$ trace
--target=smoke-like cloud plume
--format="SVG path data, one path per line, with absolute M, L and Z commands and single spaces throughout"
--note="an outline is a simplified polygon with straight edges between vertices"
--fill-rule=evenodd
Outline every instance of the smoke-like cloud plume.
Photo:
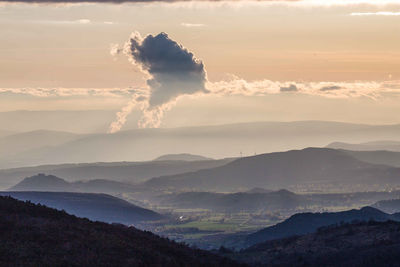
M 127 120 L 127 116 L 136 108 L 142 111 L 143 114 L 137 125 L 142 128 L 151 127 L 159 127 L 165 112 L 172 108 L 181 96 L 189 95 L 194 96 L 229 96 L 233 95 L 250 96 L 263 96 L 272 94 L 289 93 L 303 94 L 331 98 L 345 98 L 364 97 L 375 100 L 379 99 L 385 94 L 400 94 L 400 85 L 398 81 L 384 82 L 317 82 L 301 83 L 293 81 L 283 82 L 267 80 L 262 80 L 249 82 L 236 76 L 227 81 L 212 82 L 208 81 L 204 64 L 189 51 L 180 44 L 173 40 L 164 32 L 157 35 L 148 35 L 143 38 L 138 32 L 133 32 L 128 42 L 121 47 L 117 45 L 112 45 L 110 53 L 114 55 L 125 54 L 134 65 L 138 66 L 147 77 L 147 88 L 132 90 L 133 95 L 132 100 L 116 114 L 116 120 L 110 125 L 109 132 L 113 133 L 119 131 Z
M 122 49 L 115 45 L 111 45 L 111 54 L 115 55 L 122 52 L 128 56 L 130 61 L 141 69 L 148 77 L 147 81 L 148 91 L 136 93 L 132 101 L 120 111 L 117 115 L 116 121 L 111 124 L 109 131 L 114 132 L 118 131 L 123 125 L 126 120 L 127 115 L 132 111 L 135 106 L 139 106 L 143 113 L 143 116 L 138 123 L 139 127 L 156 127 L 160 126 L 161 120 L 166 110 L 170 109 L 179 97 L 185 95 L 190 95 L 202 93 L 209 93 L 205 86 L 207 79 L 207 75 L 202 61 L 198 59 L 189 51 L 180 44 L 171 39 L 166 33 L 161 33 L 157 35 L 148 35 L 143 38 L 138 32 L 134 32 L 126 43 Z

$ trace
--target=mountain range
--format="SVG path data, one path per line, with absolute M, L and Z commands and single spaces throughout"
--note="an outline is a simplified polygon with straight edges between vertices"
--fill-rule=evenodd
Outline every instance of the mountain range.
M 231 192 L 247 191 L 256 187 L 277 190 L 284 188 L 292 189 L 298 191 L 305 190 L 310 191 L 320 189 L 335 191 L 380 191 L 394 188 L 400 184 L 400 168 L 394 167 L 387 164 L 375 164 L 379 162 L 395 164 L 397 157 L 387 157 L 385 153 L 381 154 L 376 152 L 359 152 L 321 148 L 307 148 L 302 150 L 296 150 L 263 154 L 255 156 L 233 159 L 188 162 L 184 161 L 160 161 L 140 163 L 127 163 L 101 164 L 97 166 L 89 164 L 85 165 L 47 166 L 42 167 L 47 173 L 58 174 L 65 173 L 67 177 L 82 177 L 86 173 L 87 177 L 102 177 L 106 176 L 111 178 L 97 180 L 106 180 L 115 181 L 125 177 L 125 183 L 136 184 L 134 189 L 130 186 L 126 186 L 132 191 L 149 191 L 168 190 L 173 192 L 188 191 Z M 6 178 L 3 182 L 11 182 L 16 174 L 37 171 L 41 167 L 33 168 L 14 169 L 0 171 L 0 178 L 3 174 Z M 165 171 L 178 172 L 178 174 L 160 176 L 146 180 L 144 177 L 159 174 Z M 135 176 L 143 177 L 136 180 Z M 137 185 L 140 180 L 145 181 Z M 181 168 L 173 168 L 178 165 Z M 377 154 L 381 156 L 374 157 Z
M 400 152 L 400 141 L 369 141 L 371 142 L 357 143 L 358 144 L 339 142 L 334 142 L 330 144 L 327 146 L 328 148 L 341 149 L 357 151 L 395 151 Z
M 36 175 L 26 178 L 20 182 L 8 189 L 14 191 L 36 191 L 59 192 L 84 192 L 103 193 L 120 194 L 126 192 L 131 192 L 135 190 L 134 186 L 130 184 L 121 182 L 100 179 L 85 181 L 68 182 L 56 176 L 52 175 L 48 175 L 40 173 Z
M 0 170 L 0 187 L 6 189 L 20 181 L 26 177 L 35 175 L 39 173 L 46 173 L 65 178 L 68 181 L 84 181 L 97 179 L 118 181 L 132 183 L 139 183 L 151 178 L 166 175 L 171 175 L 181 173 L 190 172 L 202 169 L 212 168 L 224 165 L 229 162 L 235 159 L 222 159 L 220 160 L 182 161 L 171 160 L 167 161 L 131 162 L 89 163 L 50 165 L 46 165 L 34 167 L 27 167 L 7 169 Z
M 372 190 L 372 185 L 387 186 L 400 184 L 400 169 L 391 166 L 368 163 L 360 160 L 343 151 L 325 148 L 307 148 L 305 149 L 271 153 L 241 158 L 222 166 L 193 172 L 155 178 L 148 180 L 143 185 L 148 188 L 166 189 L 194 191 L 214 191 L 218 192 L 245 191 L 255 187 L 266 188 L 276 190 L 283 188 L 308 187 L 319 187 L 324 186 L 330 189 L 342 190 L 346 187 L 351 190 L 351 186 L 358 188 Z
M 300 121 L 298 122 L 267 122 L 245 123 L 211 126 L 188 127 L 180 128 L 136 129 L 111 134 L 103 133 L 94 133 L 88 134 L 76 133 L 72 135 L 68 132 L 64 133 L 48 130 L 38 130 L 10 135 L 0 138 L 0 151 L 7 151 L 8 153 L 2 153 L 0 168 L 6 168 L 50 164 L 115 161 L 144 161 L 153 159 L 164 154 L 190 153 L 215 158 L 235 157 L 241 155 L 248 155 L 293 149 L 299 149 L 312 146 L 322 147 L 332 142 L 367 142 L 377 140 L 397 140 L 400 135 L 400 125 L 370 125 L 317 121 Z M 27 140 L 36 140 L 25 148 L 19 144 Z
M 183 153 L 179 154 L 168 154 L 160 156 L 153 160 L 154 161 L 206 161 L 213 160 L 212 158 L 208 158 L 203 156 L 190 154 L 186 153 Z

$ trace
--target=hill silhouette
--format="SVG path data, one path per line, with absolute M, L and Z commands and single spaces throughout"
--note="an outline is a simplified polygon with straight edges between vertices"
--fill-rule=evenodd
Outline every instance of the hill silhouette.
M 198 155 L 189 154 L 185 153 L 181 153 L 183 154 L 168 154 L 160 156 L 153 160 L 154 161 L 196 161 L 213 160 L 213 159 L 206 157 Z
M 165 238 L 161 238 L 149 232 L 140 231 L 135 228 L 90 221 L 86 219 L 81 219 L 61 211 L 27 202 L 23 202 L 7 197 L 0 197 L 0 215 L 1 253 L 0 266 L 145 266 L 239 266 L 235 262 L 212 254 L 208 252 L 190 248 L 182 244 L 178 244 Z
M 181 173 L 196 171 L 202 169 L 212 168 L 224 165 L 232 161 L 234 159 L 223 159 L 219 160 L 187 161 L 160 161 L 138 162 L 111 162 L 107 163 L 103 162 L 93 163 L 64 164 L 56 165 L 45 165 L 33 167 L 27 167 L 7 169 L 0 170 L 0 186 L 7 188 L 22 180 L 23 177 L 27 177 L 42 173 L 51 174 L 60 177 L 62 177 L 68 181 L 104 179 L 109 180 L 132 183 L 137 183 L 145 181 L 151 178 L 163 175 L 173 175 Z
M 372 205 L 372 207 L 374 207 L 385 212 L 390 213 L 396 213 L 400 212 L 400 199 L 391 199 L 389 200 L 383 200 L 379 201 Z
M 282 239 L 273 240 L 258 244 L 242 251 L 234 253 L 225 251 L 221 255 L 228 255 L 234 259 L 239 260 L 253 266 L 361 266 L 365 267 L 386 266 L 397 267 L 400 260 L 400 223 L 392 221 L 382 222 L 368 221 L 370 222 L 362 222 L 323 227 L 314 233 Z
M 400 141 L 372 141 L 368 142 L 360 143 L 357 144 L 341 142 L 334 142 L 330 144 L 327 146 L 328 148 L 341 149 L 357 151 L 383 151 L 381 150 L 390 151 L 395 151 L 400 152 Z
M 318 184 L 335 186 L 342 185 L 357 185 L 362 184 L 366 186 L 377 183 L 386 184 L 400 184 L 400 179 L 398 173 L 399 169 L 393 167 L 368 163 L 361 161 L 342 151 L 324 148 L 309 148 L 301 150 L 295 150 L 284 152 L 271 153 L 238 159 L 223 166 L 211 169 L 201 170 L 194 172 L 162 177 L 154 178 L 144 183 L 144 185 L 150 188 L 163 188 L 179 190 L 210 191 L 218 191 L 222 192 L 233 191 L 242 191 L 257 187 L 272 189 L 276 190 L 282 188 L 286 188 L 296 185 Z
M 314 232 L 320 227 L 343 223 L 348 223 L 354 221 L 367 221 L 372 220 L 377 221 L 400 220 L 400 214 L 388 214 L 371 207 L 365 207 L 358 210 L 355 209 L 347 211 L 337 212 L 313 213 L 299 213 L 294 215 L 282 222 L 270 227 L 265 228 L 247 236 L 246 241 L 246 245 L 249 246 L 270 240 L 284 238 L 292 236 L 306 234 Z
M 21 141 L 8 139 L 4 142 L 0 138 L 0 143 L 6 144 L 4 148 L 0 146 L 0 151 L 8 151 L 0 159 L 0 168 L 7 168 L 48 164 L 52 164 L 88 162 L 142 161 L 154 159 L 160 155 L 181 152 L 199 155 L 206 155 L 213 158 L 221 158 L 239 156 L 241 150 L 246 155 L 293 149 L 301 149 L 305 147 L 321 147 L 334 141 L 347 142 L 366 142 L 379 139 L 396 140 L 400 134 L 400 125 L 371 125 L 317 121 L 297 121 L 295 122 L 259 122 L 209 126 L 149 129 L 137 129 L 119 132 L 111 135 L 106 133 L 88 134 L 78 134 L 64 139 L 60 138 L 58 133 L 51 134 L 43 133 L 44 144 L 39 142 L 29 149 L 18 150 L 21 146 Z M 32 140 L 39 140 L 36 134 L 26 133 L 24 139 L 28 141 L 29 147 L 33 144 Z M 46 140 L 58 140 L 61 142 L 46 142 Z M 19 153 L 10 153 L 17 150 Z
M 164 216 L 153 211 L 139 207 L 124 200 L 105 194 L 80 193 L 62 192 L 14 192 L 0 192 L 0 196 L 10 196 L 17 199 L 34 203 L 39 203 L 46 206 L 60 210 L 64 210 L 69 213 L 77 216 L 87 218 L 96 221 L 101 221 L 111 223 L 120 223 L 128 225 L 134 224 L 135 225 L 147 221 L 162 220 Z
M 13 191 L 43 191 L 66 192 L 82 192 L 105 193 L 114 193 L 116 194 L 126 192 L 130 192 L 134 190 L 134 186 L 130 184 L 114 181 L 99 179 L 87 181 L 68 182 L 60 178 L 53 175 L 48 175 L 40 173 L 36 175 L 26 178 L 17 184 L 13 186 L 8 190 Z

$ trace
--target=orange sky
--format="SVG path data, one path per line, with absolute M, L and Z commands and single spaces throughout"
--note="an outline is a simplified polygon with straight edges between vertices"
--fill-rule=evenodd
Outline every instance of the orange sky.
M 303 1 L 293 4 L 260 2 L 221 3 L 131 4 L 116 5 L 108 4 L 52 5 L 0 4 L 0 88 L 113 88 L 144 87 L 146 76 L 123 57 L 113 58 L 109 51 L 111 43 L 124 43 L 134 29 L 143 34 L 165 32 L 173 39 L 186 47 L 204 62 L 209 80 L 213 82 L 238 78 L 251 82 L 265 80 L 293 83 L 322 82 L 390 82 L 397 83 L 400 78 L 400 6 L 395 1 L 370 1 L 359 4 L 344 4 L 344 1 Z M 321 100 L 321 96 L 292 96 L 290 100 L 285 96 L 274 96 L 273 110 L 263 107 L 270 100 L 268 96 L 250 97 L 241 96 L 237 107 L 247 109 L 241 120 L 258 120 L 265 118 L 272 120 L 291 120 L 313 118 L 317 116 L 306 110 L 298 111 L 306 103 L 310 108 L 332 100 Z M 85 96 L 54 97 L 43 99 L 8 92 L 1 95 L 0 100 L 1 110 L 30 109 L 81 109 L 84 102 L 88 109 L 119 109 L 129 100 L 129 96 L 113 97 L 95 97 L 88 101 Z M 350 116 L 327 111 L 319 119 L 325 119 L 377 122 L 396 122 L 396 117 L 391 113 L 400 111 L 397 94 L 392 92 L 373 101 L 363 98 L 354 100 L 344 99 L 330 101 L 331 108 L 341 105 L 354 114 Z M 190 101 L 192 108 L 199 110 L 197 123 L 204 124 L 206 116 L 201 111 L 205 108 L 212 110 L 221 109 L 220 100 L 203 98 L 179 103 L 166 119 L 171 125 L 182 125 L 186 123 L 176 111 L 185 109 Z M 232 110 L 240 97 L 225 99 L 226 110 Z M 284 116 L 279 108 L 286 105 L 286 101 L 291 101 L 293 110 L 287 110 Z M 354 115 L 358 110 L 364 114 Z M 327 5 L 332 2 L 336 5 Z

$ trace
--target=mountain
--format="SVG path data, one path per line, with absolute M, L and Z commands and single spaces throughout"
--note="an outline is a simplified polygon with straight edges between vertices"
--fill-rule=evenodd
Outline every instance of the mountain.
M 38 130 L 34 131 L 14 134 L 0 137 L 0 159 L 1 161 L 0 168 L 10 166 L 27 165 L 34 164 L 37 159 L 41 157 L 41 154 L 46 153 L 56 147 L 81 137 L 81 135 L 79 135 L 67 132 L 63 132 L 43 130 Z M 32 161 L 26 162 L 24 158 L 29 155 L 32 157 Z
M 373 207 L 388 213 L 399 213 L 400 211 L 400 199 L 391 199 L 387 200 L 383 200 L 379 201 L 372 205 L 372 207 Z
M 334 141 L 347 142 L 366 142 L 383 138 L 395 140 L 400 137 L 400 125 L 370 125 L 316 121 L 299 121 L 297 122 L 261 122 L 208 126 L 173 128 L 143 129 L 136 129 L 110 134 L 105 133 L 79 134 L 72 139 L 55 145 L 44 144 L 31 150 L 26 150 L 4 156 L 1 160 L 0 168 L 6 168 L 50 164 L 89 162 L 144 161 L 153 159 L 163 154 L 174 154 L 183 152 L 198 155 L 204 155 L 214 158 L 220 158 L 233 157 L 241 155 L 253 155 L 260 152 L 264 153 L 292 149 L 301 149 L 307 147 L 321 147 Z M 12 146 L 18 147 L 19 143 L 13 142 L 7 151 L 13 151 Z
M 372 190 L 372 186 L 378 183 L 383 186 L 400 184 L 399 169 L 392 167 L 367 163 L 359 160 L 342 151 L 324 148 L 307 148 L 307 149 L 265 154 L 238 159 L 221 167 L 176 175 L 154 178 L 144 183 L 144 187 L 155 189 L 166 189 L 196 191 L 218 191 L 223 192 L 248 190 L 254 187 L 259 187 L 273 189 L 302 187 L 307 189 L 324 186 L 330 189 L 351 190 L 352 185 L 360 189 L 360 185 L 365 187 L 364 190 Z
M 16 134 L 16 132 L 7 130 L 2 130 L 1 128 L 0 133 L 0 138 L 10 135 Z
M 392 221 L 382 222 L 371 222 L 361 222 L 320 228 L 317 232 L 310 234 L 287 238 L 269 241 L 254 246 L 239 252 L 233 252 L 226 250 L 220 250 L 221 254 L 253 266 L 339 266 L 337 267 L 346 266 L 372 267 L 379 266 L 398 266 L 400 259 L 400 223 Z
M 72 185 L 64 180 L 58 177 L 51 175 L 40 174 L 25 178 L 24 180 L 14 186 L 10 188 L 10 190 L 17 191 L 75 191 Z
M 372 207 L 365 207 L 358 210 L 355 209 L 347 211 L 337 212 L 311 213 L 299 213 L 294 215 L 282 222 L 270 227 L 265 228 L 247 236 L 246 241 L 247 246 L 248 246 L 274 239 L 279 239 L 297 235 L 301 235 L 315 232 L 318 228 L 335 224 L 346 223 L 354 221 L 367 221 L 372 220 L 377 221 L 400 220 L 400 216 L 397 214 L 390 215 Z
M 205 251 L 190 248 L 185 245 L 176 243 L 165 238 L 161 238 L 151 233 L 120 225 L 112 225 L 100 222 L 93 222 L 86 219 L 81 219 L 64 212 L 27 202 L 23 202 L 7 197 L 0 197 L 0 219 L 1 251 L 0 266 L 7 266 L 149 266 L 240 266 L 237 263 Z
M 387 165 L 395 167 L 400 167 L 400 152 L 388 151 L 383 150 L 373 151 L 359 151 L 341 150 L 347 153 L 349 155 L 359 160 L 370 163 L 375 164 L 380 164 Z
M 53 175 L 48 175 L 40 173 L 36 175 L 26 178 L 22 181 L 9 189 L 13 191 L 44 191 L 67 192 L 83 192 L 106 193 L 113 193 L 117 194 L 127 192 L 131 192 L 135 190 L 134 186 L 130 184 L 119 182 L 99 179 L 87 181 L 68 182 L 60 178 Z
M 394 151 L 400 152 L 400 141 L 370 141 L 372 142 L 367 142 L 355 144 L 349 143 L 338 142 L 334 142 L 330 144 L 327 146 L 328 148 L 341 149 L 357 151 L 375 151 L 379 150 Z
M 149 221 L 160 220 L 164 218 L 163 216 L 153 211 L 139 207 L 119 198 L 104 194 L 81 193 L 61 192 L 16 192 L 10 191 L 8 192 L 0 192 L 0 196 L 10 196 L 16 199 L 24 201 L 29 201 L 33 203 L 38 203 L 60 210 L 64 210 L 69 213 L 77 216 L 87 218 L 94 221 L 100 221 L 112 223 L 120 223 L 128 225 L 134 224 L 138 224 L 142 222 Z
M 67 132 L 63 132 L 43 130 L 36 130 L 38 131 L 27 132 L 14 134 L 5 136 L 0 139 L 0 149 L 1 153 L 0 156 L 3 157 L 20 153 L 43 147 L 50 147 L 60 145 L 73 140 L 79 136 L 75 134 Z
M 154 161 L 198 161 L 213 160 L 213 159 L 198 155 L 189 154 L 185 153 L 181 153 L 183 154 L 169 154 L 160 156 L 153 160 Z
M 121 162 L 99 163 L 62 164 L 60 165 L 46 165 L 34 167 L 30 167 L 7 169 L 0 170 L 0 187 L 8 188 L 18 182 L 24 177 L 32 176 L 38 173 L 45 173 L 50 174 L 64 178 L 69 181 L 102 179 L 103 180 L 109 180 L 132 183 L 142 182 L 148 179 L 164 175 L 172 175 L 176 174 L 221 166 L 233 161 L 233 159 L 216 160 L 198 161 L 193 162 L 187 161 L 168 161 L 134 162 Z

